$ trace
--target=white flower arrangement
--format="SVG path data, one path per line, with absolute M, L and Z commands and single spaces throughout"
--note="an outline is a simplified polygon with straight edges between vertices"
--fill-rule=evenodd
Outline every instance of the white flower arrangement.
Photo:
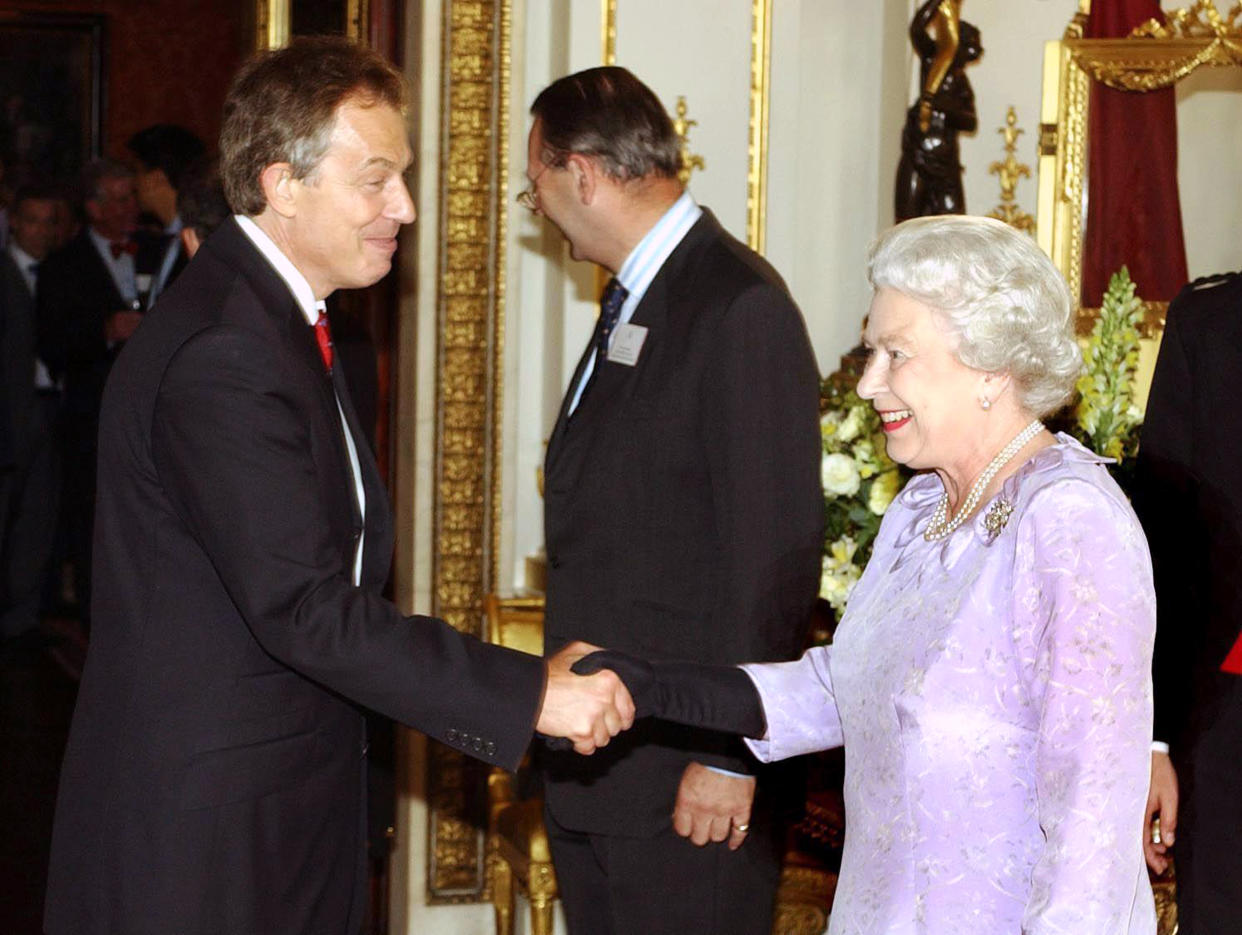
M 870 554 L 872 544 L 882 516 L 901 487 L 906 475 L 887 455 L 879 420 L 872 407 L 859 398 L 853 388 L 831 377 L 824 385 L 821 424 L 822 457 L 821 472 L 825 501 L 826 527 L 820 593 L 840 618 Z

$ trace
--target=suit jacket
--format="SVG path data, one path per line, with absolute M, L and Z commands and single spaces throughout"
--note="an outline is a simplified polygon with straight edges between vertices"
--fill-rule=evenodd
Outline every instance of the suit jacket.
M 1133 503 L 1150 543 L 1159 609 L 1154 659 L 1155 739 L 1169 742 L 1180 764 L 1206 734 L 1226 732 L 1216 745 L 1218 755 L 1234 764 L 1242 734 L 1242 677 L 1218 671 L 1242 628 L 1242 486 L 1238 480 L 1242 459 L 1242 417 L 1233 402 L 1242 392 L 1242 276 L 1234 275 L 1195 282 L 1184 288 L 1170 305 L 1142 431 Z
M 706 210 L 661 268 L 631 318 L 649 330 L 635 366 L 599 361 L 596 381 L 571 418 L 566 409 L 588 355 L 582 359 L 549 442 L 545 468 L 545 528 L 548 563 L 546 627 L 548 653 L 574 638 L 651 657 L 726 663 L 794 658 L 801 650 L 818 585 L 823 523 L 817 369 L 802 317 L 772 267 L 731 237 Z M 547 805 L 559 824 L 577 830 L 629 835 L 652 835 L 668 827 L 681 774 L 691 760 L 747 773 L 753 763 L 736 738 L 647 720 L 590 758 L 549 755 Z
M 467 638 L 438 619 L 403 616 L 378 595 L 388 573 L 392 541 L 387 499 L 339 373 L 326 377 L 312 331 L 284 283 L 231 219 L 208 242 L 127 344 L 112 372 L 102 410 L 91 642 L 63 767 L 52 849 L 46 919 L 48 933 L 344 933 L 357 931 L 365 899 L 364 721 L 360 703 L 489 762 L 514 768 L 529 741 L 543 686 L 542 661 Z M 366 517 L 359 517 L 337 403 L 338 396 L 356 444 L 366 496 Z M 355 544 L 366 529 L 361 587 L 351 584 Z

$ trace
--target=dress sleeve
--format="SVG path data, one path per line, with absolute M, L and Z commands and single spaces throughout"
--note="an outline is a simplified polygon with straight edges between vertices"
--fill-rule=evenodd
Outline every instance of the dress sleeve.
M 1024 935 L 1128 933 L 1132 916 L 1150 914 L 1152 897 L 1141 850 L 1141 833 L 1149 777 L 1152 722 L 1151 659 L 1155 625 L 1155 604 L 1148 548 L 1136 519 L 1120 494 L 1079 478 L 1053 484 L 1033 496 L 1019 530 L 1013 594 L 1019 641 L 1032 704 L 1040 716 L 1034 763 L 1038 818 L 1046 842 L 1033 871 L 1031 892 L 1022 927 Z
M 761 762 L 770 762 L 843 745 L 842 727 L 829 672 L 830 646 L 819 646 L 808 650 L 800 659 L 788 662 L 745 665 L 741 666 L 755 684 L 759 693 L 767 723 L 767 733 L 761 740 L 746 739 L 746 743 Z

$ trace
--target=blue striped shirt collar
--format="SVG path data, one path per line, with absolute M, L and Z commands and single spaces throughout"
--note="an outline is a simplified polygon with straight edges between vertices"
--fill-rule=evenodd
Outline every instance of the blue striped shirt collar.
M 702 208 L 695 203 L 689 192 L 685 191 L 647 233 L 626 259 L 617 273 L 617 279 L 628 291 L 627 310 L 631 314 L 668 258 L 702 214 Z M 623 312 L 622 319 L 628 321 L 630 316 Z

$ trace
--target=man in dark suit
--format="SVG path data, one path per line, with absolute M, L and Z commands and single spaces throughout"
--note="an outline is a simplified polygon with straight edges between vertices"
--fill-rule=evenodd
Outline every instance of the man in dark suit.
M 331 291 L 371 285 L 389 271 L 399 229 L 415 217 L 403 176 L 411 161 L 402 114 L 402 78 L 381 57 L 346 41 L 321 37 L 257 56 L 237 75 L 225 103 L 221 171 L 234 216 L 217 229 L 126 346 L 111 373 L 101 418 L 95 623 L 61 776 L 45 920 L 49 935 L 356 933 L 366 904 L 363 704 L 488 762 L 515 767 L 535 728 L 590 752 L 629 722 L 633 707 L 615 675 L 596 682 L 568 673 L 569 655 L 549 662 L 469 639 L 438 619 L 405 616 L 379 595 L 388 571 L 393 535 L 386 495 L 316 313 Z
M 39 266 L 54 246 L 57 197 L 51 189 L 28 187 L 17 191 L 11 214 L 11 236 L 7 249 L 0 251 L 0 364 L 4 386 L 5 412 L 0 415 L 8 426 L 12 447 L 12 467 L 0 492 L 0 637 L 17 636 L 35 630 L 55 532 L 60 480 L 60 462 L 57 439 L 59 392 L 45 364 L 36 354 L 35 301 Z
M 88 224 L 64 247 L 50 255 L 40 268 L 38 303 L 39 353 L 64 386 L 63 455 L 65 470 L 63 510 L 67 556 L 73 568 L 76 597 L 84 622 L 89 622 L 90 610 L 92 525 L 95 506 L 95 473 L 99 411 L 105 382 L 115 356 L 141 320 L 142 304 L 159 251 L 157 242 L 133 239 L 138 214 L 133 171 L 112 160 L 97 160 L 84 169 L 81 185 Z
M 1151 868 L 1163 873 L 1171 847 L 1176 860 L 1179 931 L 1185 935 L 1221 935 L 1236 932 L 1242 915 L 1242 774 L 1237 763 L 1242 744 L 1242 490 L 1237 480 L 1242 458 L 1242 420 L 1231 402 L 1242 390 L 1242 276 L 1234 274 L 1196 281 L 1181 291 L 1169 309 L 1143 426 L 1134 501 L 1150 545 L 1158 603 L 1157 632 L 1153 664 L 1155 695 L 1155 741 L 1144 845 Z
M 595 333 L 571 381 L 546 453 L 545 527 L 548 562 L 546 632 L 549 653 L 575 638 L 652 657 L 720 663 L 793 658 L 800 650 L 818 583 L 822 528 L 817 370 L 803 320 L 779 277 L 765 261 L 728 235 L 709 212 L 697 206 L 678 180 L 681 147 L 666 112 L 653 93 L 624 68 L 598 68 L 562 78 L 541 93 L 533 105 L 524 203 L 554 223 L 568 240 L 573 258 L 596 262 L 612 273 Z M 735 739 L 649 720 L 586 765 L 550 754 L 545 774 L 548 830 L 570 930 L 587 935 L 768 932 L 778 874 L 776 833 L 754 762 Z
M 179 236 L 183 226 L 176 202 L 186 171 L 205 154 L 205 145 L 193 133 L 176 124 L 156 124 L 139 131 L 128 140 L 127 147 L 137 161 L 138 166 L 135 178 L 137 199 L 141 210 L 156 218 L 163 227 L 162 251 L 152 273 L 147 302 L 149 308 L 189 261 Z

